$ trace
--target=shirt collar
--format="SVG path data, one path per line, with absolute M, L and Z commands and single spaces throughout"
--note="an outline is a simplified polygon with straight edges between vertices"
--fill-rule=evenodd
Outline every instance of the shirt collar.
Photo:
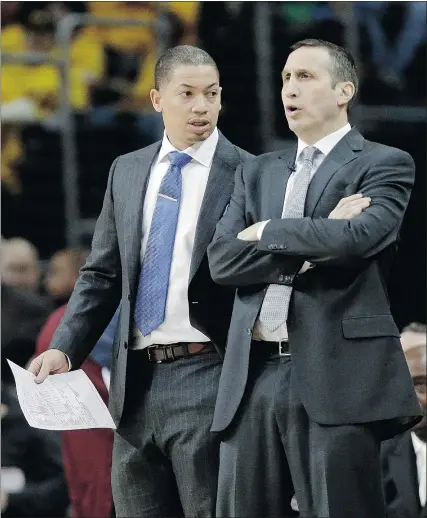
M 207 168 L 211 165 L 218 141 L 219 137 L 219 133 L 217 128 L 215 128 L 211 135 L 205 140 L 194 144 L 181 152 L 188 154 L 190 156 L 200 164 Z M 179 151 L 170 143 L 165 130 L 161 146 L 156 163 L 160 163 L 161 161 L 165 160 L 170 152 Z
M 425 456 L 425 454 L 427 447 L 426 443 L 421 440 L 416 434 L 415 432 L 411 432 L 412 441 L 414 449 L 416 455 L 423 453 Z
M 321 139 L 313 144 L 324 156 L 327 156 L 335 146 L 351 129 L 349 122 L 345 126 L 326 136 Z M 309 145 L 300 139 L 298 139 L 298 145 L 297 150 L 296 161 L 298 161 L 302 151 Z

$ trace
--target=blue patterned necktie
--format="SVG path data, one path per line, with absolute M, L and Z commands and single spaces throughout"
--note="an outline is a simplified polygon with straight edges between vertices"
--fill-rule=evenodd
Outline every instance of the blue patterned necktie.
M 192 157 L 184 153 L 173 152 L 169 154 L 170 160 L 170 166 L 160 186 L 150 229 L 149 236 L 140 274 L 135 309 L 135 322 L 142 335 L 146 336 L 159 327 L 164 321 L 169 282 L 170 271 L 174 247 L 176 231 L 180 207 L 182 182 L 181 169 L 191 161 Z

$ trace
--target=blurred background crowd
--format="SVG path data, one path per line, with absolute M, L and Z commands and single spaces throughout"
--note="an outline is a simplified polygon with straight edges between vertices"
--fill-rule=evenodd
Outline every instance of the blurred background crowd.
M 111 163 L 119 155 L 145 146 L 162 138 L 163 127 L 160 115 L 152 110 L 149 93 L 154 81 L 154 63 L 160 51 L 181 43 L 199 45 L 212 55 L 220 69 L 224 100 L 218 127 L 232 142 L 255 154 L 288 147 L 293 139 L 287 127 L 280 98 L 281 72 L 290 44 L 307 37 L 325 39 L 348 48 L 356 57 L 361 79 L 361 94 L 350 118 L 367 138 L 409 151 L 417 164 L 416 183 L 402 230 L 399 256 L 390 274 L 389 289 L 393 315 L 401 330 L 411 322 L 425 322 L 426 248 L 425 206 L 426 186 L 426 2 L 418 2 L 98 2 L 7 2 L 1 3 L 1 168 L 2 238 L 1 242 L 2 454 L 1 511 L 6 516 L 46 516 L 107 517 L 112 513 L 110 482 L 112 431 L 99 430 L 57 433 L 30 429 L 20 413 L 6 357 L 24 367 L 33 355 L 46 349 L 63 312 L 85 258 L 102 200 Z M 108 398 L 110 355 L 115 326 L 114 318 L 83 367 L 107 402 Z M 425 348 L 425 326 L 419 324 L 403 334 Z M 418 515 L 395 514 L 396 518 Z M 414 361 L 418 367 L 424 357 Z

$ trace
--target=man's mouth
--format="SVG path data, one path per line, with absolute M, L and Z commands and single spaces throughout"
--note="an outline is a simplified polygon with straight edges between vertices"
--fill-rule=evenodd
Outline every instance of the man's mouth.
M 200 133 L 206 130 L 210 123 L 210 121 L 206 119 L 196 119 L 189 121 L 189 124 L 193 129 L 196 133 Z
M 301 111 L 302 110 L 298 107 L 294 105 L 288 105 L 286 108 L 286 114 L 288 115 L 292 115 Z
M 209 124 L 209 120 L 205 119 L 194 119 L 189 122 L 190 124 L 198 127 L 202 127 L 208 124 Z

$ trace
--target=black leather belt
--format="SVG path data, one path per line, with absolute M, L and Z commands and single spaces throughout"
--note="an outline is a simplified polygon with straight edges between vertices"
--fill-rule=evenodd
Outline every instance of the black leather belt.
M 253 340 L 251 350 L 256 354 L 269 359 L 284 357 L 290 357 L 291 355 L 288 341 L 273 342 L 269 341 L 261 341 Z
M 216 352 L 216 349 L 212 342 L 198 343 L 193 343 L 181 342 L 181 343 L 162 345 L 153 345 L 146 348 L 145 350 L 148 356 L 148 361 L 151 363 L 169 363 L 181 359 L 190 357 L 196 355 L 211 353 Z

